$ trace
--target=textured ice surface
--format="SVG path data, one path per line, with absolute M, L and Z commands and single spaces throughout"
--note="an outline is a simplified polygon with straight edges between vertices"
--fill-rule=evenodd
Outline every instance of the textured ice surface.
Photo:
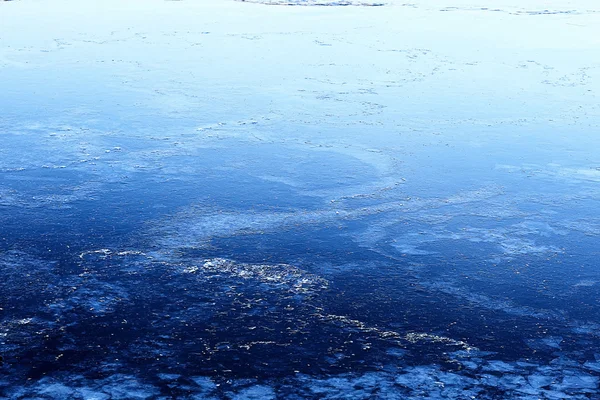
M 101 10 L 73 0 L 53 0 L 51 7 L 34 0 L 0 2 L 0 70 L 2 77 L 0 136 L 0 398 L 79 399 L 182 398 L 202 399 L 303 398 L 593 399 L 598 393 L 600 329 L 597 241 L 600 232 L 597 146 L 600 26 L 598 4 L 582 0 L 533 1 L 427 0 L 411 3 L 390 0 L 378 8 L 373 1 L 261 1 L 104 1 Z
M 197 299 L 180 309 L 169 305 L 150 319 L 152 325 L 161 324 L 160 336 L 146 343 L 135 340 L 120 350 L 119 359 L 157 358 L 151 362 L 166 369 L 169 364 L 159 361 L 162 357 L 181 359 L 178 350 L 167 347 L 174 336 L 186 337 L 178 325 L 203 324 L 218 326 L 226 319 L 248 321 L 234 329 L 235 340 L 228 339 L 224 331 L 213 333 L 214 341 L 203 335 L 201 354 L 226 361 L 228 355 L 243 351 L 259 357 L 278 348 L 311 353 L 317 350 L 307 343 L 298 347 L 295 341 L 310 340 L 312 329 L 330 333 L 330 343 L 335 343 L 337 334 L 361 343 L 366 358 L 371 347 L 386 349 L 389 363 L 381 366 L 391 372 L 355 373 L 332 376 L 291 375 L 278 384 L 262 379 L 258 385 L 224 383 L 220 377 L 186 376 L 187 370 L 171 366 L 178 373 L 157 371 L 155 375 L 136 376 L 117 373 L 105 379 L 90 381 L 82 375 L 96 369 L 81 371 L 81 375 L 66 375 L 44 378 L 26 386 L 11 383 L 3 393 L 9 398 L 39 395 L 48 398 L 152 398 L 167 387 L 199 397 L 212 398 L 266 398 L 302 396 L 371 398 L 376 393 L 386 396 L 424 396 L 432 398 L 456 398 L 464 393 L 482 398 L 493 398 L 493 392 L 520 399 L 526 395 L 575 398 L 594 392 L 598 386 L 596 362 L 588 361 L 583 365 L 561 356 L 546 364 L 493 359 L 494 354 L 479 351 L 464 342 L 431 333 L 401 332 L 378 327 L 344 316 L 326 313 L 324 297 L 330 289 L 328 281 L 289 265 L 244 264 L 222 259 L 210 259 L 193 264 L 183 258 L 168 264 L 136 251 L 101 249 L 82 253 L 77 257 L 86 275 L 93 275 L 92 267 L 102 261 L 115 274 L 134 275 L 138 281 L 158 267 L 163 281 L 146 289 L 130 287 L 122 279 L 119 285 L 130 289 L 117 295 L 124 302 L 120 307 L 119 325 L 145 330 L 143 323 L 134 319 L 136 304 L 126 305 L 135 297 L 144 302 L 151 302 L 169 292 L 169 304 L 178 305 L 184 299 Z M 61 286 L 46 294 L 46 304 L 57 319 L 55 323 L 44 322 L 42 314 L 31 309 L 32 318 L 3 321 L 1 341 L 7 358 L 20 357 L 24 345 L 35 346 L 27 337 L 40 329 L 51 336 L 61 331 L 61 352 L 79 351 L 71 343 L 77 339 L 76 329 L 58 327 L 72 319 L 71 313 L 75 305 L 90 316 L 107 313 L 114 290 L 114 285 L 85 287 L 95 282 L 77 282 L 70 280 L 60 285 L 98 300 L 91 302 L 78 294 L 71 300 L 50 297 L 63 294 Z M 423 351 L 448 354 L 446 368 L 430 365 L 415 367 L 403 366 L 403 360 L 414 360 Z M 345 365 L 350 350 L 340 341 L 330 361 L 331 365 Z M 541 350 L 558 348 L 562 337 L 539 338 Z M 288 325 L 288 334 L 263 335 L 282 323 Z M 98 373 L 106 374 L 126 367 L 119 364 L 99 367 Z M 4 254 L 2 265 L 6 273 L 15 254 Z M 29 268 L 40 262 L 30 258 Z M 52 356 L 59 361 L 64 352 Z M 263 326 L 249 324 L 254 319 Z M 90 345 L 101 338 L 90 338 Z M 171 292 L 171 286 L 181 294 Z M 33 331 L 23 330 L 28 325 Z M 45 271 L 37 266 L 38 273 Z
M 327 399 L 351 398 L 356 399 L 385 398 L 394 399 L 399 398 L 464 399 L 476 398 L 492 399 L 501 394 L 503 398 L 525 399 L 534 398 L 558 399 L 563 398 L 586 399 L 595 394 L 597 389 L 597 378 L 589 375 L 570 375 L 570 371 L 562 372 L 558 369 L 540 374 L 534 369 L 516 374 L 495 375 L 487 374 L 475 375 L 444 371 L 435 366 L 407 367 L 399 373 L 373 372 L 362 374 L 345 374 L 320 378 L 300 375 L 258 385 L 254 379 L 229 381 L 225 384 L 215 385 L 210 378 L 193 378 L 199 385 L 185 379 L 174 381 L 171 386 L 185 391 L 190 398 L 262 399 L 285 398 L 308 398 L 315 397 Z M 9 398 L 38 397 L 55 399 L 65 398 L 88 399 L 140 399 L 157 398 L 157 389 L 141 383 L 131 376 L 116 375 L 97 381 L 89 381 L 79 377 L 69 377 L 62 382 L 45 378 L 27 388 L 15 387 Z M 228 386 L 225 391 L 220 390 L 219 386 Z

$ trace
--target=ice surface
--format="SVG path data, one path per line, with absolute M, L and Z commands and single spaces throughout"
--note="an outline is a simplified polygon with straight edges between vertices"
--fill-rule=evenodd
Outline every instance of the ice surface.
M 239 1 L 251 3 L 256 3 L 268 5 L 277 5 L 300 6 L 382 6 L 386 4 L 382 2 L 354 1 L 343 0 L 339 1 L 307 0 L 237 0 Z
M 595 247 L 600 230 L 597 146 L 600 26 L 598 4 L 587 0 L 527 1 L 497 0 L 405 1 L 299 1 L 104 1 L 101 8 L 72 0 L 53 0 L 51 7 L 36 0 L 0 2 L 0 68 L 2 75 L 0 170 L 0 374 L 0 395 L 9 399 L 256 398 L 374 398 L 589 399 L 598 394 L 599 361 L 593 353 L 600 338 Z
M 234 400 L 247 400 L 270 399 L 275 399 L 275 393 L 273 389 L 267 386 L 258 385 L 245 389 L 239 393 L 236 394 L 231 397 Z
M 202 383 L 200 391 L 190 386 L 185 386 L 188 393 L 194 398 L 225 398 L 244 399 L 267 398 L 302 398 L 308 396 L 316 396 L 327 399 L 345 398 L 368 399 L 376 396 L 380 398 L 414 398 L 423 397 L 439 399 L 462 398 L 474 398 L 492 399 L 494 395 L 486 394 L 489 389 L 510 398 L 567 398 L 584 399 L 597 390 L 598 385 L 597 378 L 587 375 L 569 375 L 569 371 L 561 371 L 559 366 L 548 375 L 533 371 L 530 375 L 525 376 L 510 374 L 498 376 L 486 374 L 478 375 L 447 372 L 435 366 L 408 367 L 399 373 L 375 372 L 363 374 L 346 374 L 324 378 L 316 378 L 303 375 L 299 375 L 279 381 L 276 389 L 274 383 L 257 385 L 243 380 L 229 382 L 229 386 L 236 389 L 219 395 L 214 384 Z M 88 381 L 77 378 L 70 378 L 62 383 L 46 378 L 27 388 L 14 387 L 9 398 L 21 398 L 25 396 L 43 396 L 43 398 L 57 398 L 98 399 L 153 398 L 157 393 L 156 389 L 138 382 L 131 376 L 117 375 L 98 381 Z M 195 381 L 212 382 L 207 378 L 194 378 Z

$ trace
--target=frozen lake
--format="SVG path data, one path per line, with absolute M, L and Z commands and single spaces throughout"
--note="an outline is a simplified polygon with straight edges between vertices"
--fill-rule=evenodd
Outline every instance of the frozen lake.
M 600 5 L 590 0 L 495 0 L 333 1 L 134 0 L 130 1 L 17 0 L 0 3 L 0 399 L 548 399 L 600 399 L 600 126 Z

